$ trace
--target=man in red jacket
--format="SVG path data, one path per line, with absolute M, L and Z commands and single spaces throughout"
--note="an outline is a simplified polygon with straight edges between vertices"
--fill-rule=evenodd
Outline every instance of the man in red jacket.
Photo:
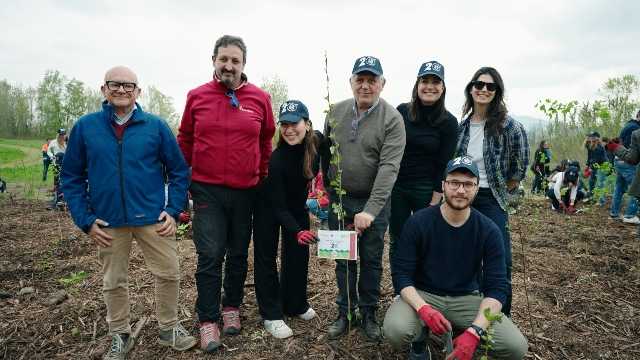
M 235 335 L 241 330 L 239 308 L 243 298 L 243 288 L 247 272 L 247 260 L 253 199 L 256 186 L 267 174 L 269 160 L 271 153 L 271 142 L 275 129 L 269 94 L 248 82 L 243 70 L 246 63 L 246 46 L 241 38 L 225 34 L 215 42 L 212 59 L 215 72 L 213 80 L 189 92 L 178 135 L 178 142 L 186 160 L 192 168 L 192 182 L 190 190 L 194 204 L 193 235 L 198 257 L 198 262 L 195 276 L 198 293 L 196 308 L 200 322 L 201 348 L 207 352 L 215 351 L 221 344 L 218 323 L 221 315 L 224 335 Z M 220 305 L 222 278 L 221 273 L 226 254 L 223 301 L 221 313 Z

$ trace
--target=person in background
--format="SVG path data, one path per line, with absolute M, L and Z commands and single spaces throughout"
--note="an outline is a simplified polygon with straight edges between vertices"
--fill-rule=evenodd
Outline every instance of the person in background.
M 268 177 L 261 184 L 256 201 L 253 226 L 254 262 L 254 275 L 256 287 L 256 296 L 265 329 L 276 338 L 283 339 L 293 335 L 293 331 L 284 321 L 284 316 L 296 317 L 309 321 L 317 315 L 307 300 L 307 283 L 309 252 L 309 245 L 317 241 L 316 234 L 310 231 L 310 221 L 306 206 L 309 183 L 317 176 L 319 169 L 318 147 L 322 139 L 322 134 L 314 132 L 307 107 L 301 102 L 296 100 L 288 100 L 281 105 L 279 113 L 279 140 L 270 160 Z M 279 281 L 276 261 L 279 242 L 281 244 Z
M 531 168 L 535 176 L 532 185 L 532 194 L 541 193 L 546 193 L 548 186 L 546 179 L 551 173 L 548 165 L 551 160 L 551 152 L 549 143 L 545 140 L 542 140 L 539 145 L 534 154 L 534 160 Z
M 452 157 L 456 147 L 458 121 L 446 108 L 445 103 L 446 94 L 444 66 L 436 61 L 427 61 L 420 66 L 412 91 L 411 102 L 400 104 L 397 108 L 403 118 L 406 135 L 406 144 L 398 175 L 391 196 L 389 259 L 392 260 L 396 242 L 399 238 L 404 224 L 411 214 L 422 208 L 438 205 L 442 197 L 441 185 L 446 164 Z
M 554 174 L 550 182 L 550 188 L 547 192 L 547 196 L 550 200 L 552 204 L 552 209 L 562 213 L 575 214 L 578 202 L 584 198 L 584 191 L 581 189 L 579 179 L 579 168 L 571 164 L 565 171 Z
M 325 190 L 323 176 L 321 171 L 319 171 L 316 177 L 311 182 L 309 191 L 307 198 L 306 205 L 310 213 L 314 215 L 320 222 L 320 229 L 328 229 L 328 222 L 329 200 L 327 192 Z
M 588 197 L 591 199 L 597 189 L 603 189 L 605 180 L 607 175 L 603 168 L 600 172 L 599 169 L 608 162 L 606 152 L 600 141 L 600 135 L 598 132 L 594 131 L 587 136 L 584 145 L 587 151 L 587 160 L 586 165 L 589 169 L 588 173 L 589 175 L 589 190 Z M 598 205 L 603 206 L 606 201 L 604 194 L 601 194 L 598 200 Z
M 637 173 L 638 165 L 629 163 L 619 157 L 615 157 L 614 166 L 616 173 L 616 181 L 612 201 L 610 212 L 610 217 L 614 219 L 618 219 L 623 205 L 623 197 L 632 183 L 635 175 Z M 636 114 L 635 119 L 630 119 L 625 125 L 621 131 L 617 143 L 621 143 L 626 148 L 631 148 L 631 137 L 632 133 L 640 128 L 640 109 Z M 636 224 L 640 224 L 640 219 L 638 216 L 638 200 L 633 196 L 628 196 L 628 202 L 622 218 L 623 223 Z M 611 141 L 611 143 L 616 143 L 616 141 Z M 607 152 L 613 153 L 611 150 Z M 607 149 L 611 148 L 608 145 Z
M 196 310 L 199 321 L 200 347 L 204 352 L 213 352 L 221 346 L 219 324 L 222 319 L 222 332 L 226 335 L 238 335 L 241 330 L 240 307 L 243 301 L 248 264 L 247 259 L 251 233 L 251 220 L 257 185 L 267 176 L 275 125 L 269 94 L 248 81 L 247 76 L 243 71 L 247 60 L 247 49 L 243 39 L 225 34 L 216 41 L 211 59 L 214 70 L 213 80 L 189 91 L 178 134 L 178 143 L 187 162 L 192 167 L 192 178 L 190 190 L 194 204 L 193 237 L 198 257 L 195 277 L 197 290 Z M 223 263 L 225 267 L 223 281 L 222 276 Z M 224 286 L 224 297 L 221 291 Z
M 48 170 L 51 163 L 51 159 L 48 154 L 48 149 L 50 140 L 51 139 L 47 138 L 41 148 L 42 152 L 43 164 L 43 172 L 42 181 L 46 181 L 47 180 Z
M 47 155 L 49 158 L 49 163 L 53 165 L 54 178 L 53 183 L 53 197 L 47 209 L 51 210 L 54 209 L 60 209 L 64 207 L 62 200 L 62 194 L 60 181 L 60 176 L 63 165 L 63 161 L 67 146 L 66 130 L 63 128 L 57 130 L 57 137 L 48 144 L 47 151 Z
M 504 99 L 505 89 L 503 80 L 497 70 L 491 67 L 483 67 L 478 70 L 466 86 L 464 92 L 466 100 L 462 111 L 466 119 L 460 124 L 457 151 L 458 156 L 470 155 L 479 170 L 479 189 L 472 206 L 495 222 L 501 232 L 504 243 L 508 285 L 507 298 L 501 310 L 510 317 L 512 292 L 511 287 L 512 260 L 511 243 L 508 227 L 508 214 L 507 193 L 517 191 L 526 174 L 529 161 L 529 147 L 527 135 L 523 125 L 508 115 Z

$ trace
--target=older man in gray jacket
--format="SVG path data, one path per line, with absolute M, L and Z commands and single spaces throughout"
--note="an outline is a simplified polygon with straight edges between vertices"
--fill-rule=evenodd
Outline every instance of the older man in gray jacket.
M 388 200 L 397 175 L 405 144 L 405 132 L 402 117 L 396 109 L 379 97 L 385 83 L 380 60 L 371 56 L 364 56 L 357 59 L 354 65 L 350 82 L 354 97 L 340 102 L 333 106 L 325 121 L 325 134 L 332 139 L 322 147 L 323 167 L 326 175 L 325 180 L 332 205 L 338 202 L 337 192 L 329 184 L 336 179 L 337 173 L 335 166 L 329 166 L 330 148 L 333 140 L 339 145 L 342 188 L 346 193 L 342 197 L 342 206 L 345 212 L 345 226 L 354 228 L 359 234 L 358 250 L 360 258 L 359 275 L 356 261 L 336 260 L 336 277 L 339 293 L 336 301 L 339 308 L 339 317 L 329 328 L 329 338 L 337 338 L 346 332 L 356 308 L 359 308 L 362 329 L 367 337 L 377 342 L 382 334 L 376 318 L 380 290 L 384 236 L 387 228 L 390 208 Z M 329 217 L 329 229 L 338 229 L 338 218 L 332 210 Z

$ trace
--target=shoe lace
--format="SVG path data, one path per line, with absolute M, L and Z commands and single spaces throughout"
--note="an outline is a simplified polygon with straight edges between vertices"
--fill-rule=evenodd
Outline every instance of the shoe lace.
M 206 337 L 213 337 L 216 329 L 215 328 L 215 324 L 211 323 L 210 323 L 200 327 L 200 333 Z
M 239 312 L 237 311 L 226 311 L 228 312 L 223 312 L 224 320 L 228 322 L 235 322 L 239 321 Z
M 185 328 L 183 327 L 181 323 L 178 323 L 173 329 L 173 342 L 175 346 L 175 344 L 178 338 L 188 336 L 189 334 Z
M 123 341 L 119 335 L 114 335 L 112 338 L 111 349 L 111 353 L 118 353 L 122 352 L 124 346 L 124 342 Z

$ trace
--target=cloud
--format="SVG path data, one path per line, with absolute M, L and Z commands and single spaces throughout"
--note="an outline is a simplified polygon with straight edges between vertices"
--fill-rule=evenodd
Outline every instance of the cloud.
M 539 98 L 586 99 L 596 97 L 596 91 L 607 78 L 628 73 L 640 76 L 638 61 L 640 50 L 636 46 L 640 31 L 634 18 L 640 11 L 640 3 L 628 1 L 558 1 L 551 3 L 532 1 L 453 2 L 440 3 L 399 0 L 393 1 L 344 2 L 340 1 L 304 2 L 290 0 L 266 2 L 250 1 L 220 2 L 204 1 L 138 1 L 132 2 L 26 1 L 5 4 L 0 19 L 6 30 L 0 38 L 0 75 L 12 82 L 35 86 L 47 69 L 56 69 L 95 88 L 99 87 L 105 70 L 116 64 L 126 64 L 137 72 L 143 85 L 153 85 L 174 98 L 177 112 L 182 112 L 187 91 L 211 79 L 212 73 L 211 55 L 214 41 L 223 34 L 242 35 L 248 47 L 246 72 L 252 82 L 259 84 L 263 78 L 276 74 L 287 83 L 290 97 L 300 99 L 308 105 L 316 128 L 322 122 L 325 103 L 324 51 L 328 52 L 332 99 L 337 101 L 351 96 L 348 80 L 354 59 L 365 54 L 381 58 L 387 81 L 383 96 L 393 105 L 408 101 L 418 67 L 424 61 L 437 59 L 446 67 L 447 107 L 458 116 L 463 100 L 462 89 L 479 66 L 492 65 L 500 71 L 506 83 L 508 107 L 515 114 L 539 116 L 533 106 Z

